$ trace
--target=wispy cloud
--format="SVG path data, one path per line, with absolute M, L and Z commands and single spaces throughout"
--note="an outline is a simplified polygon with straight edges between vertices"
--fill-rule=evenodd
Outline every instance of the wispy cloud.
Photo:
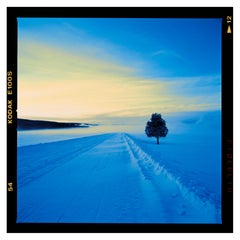
M 171 50 L 165 50 L 161 49 L 163 50 L 158 50 L 152 53 L 151 56 L 154 57 L 158 56 L 161 57 L 161 56 L 164 57 L 169 57 L 178 59 L 182 61 L 186 61 L 186 59 L 181 55 L 176 52 L 175 52 Z
M 122 65 L 107 59 L 101 60 L 101 56 L 93 57 L 94 53 L 89 55 L 76 53 L 50 45 L 28 40 L 28 41 L 19 42 L 18 91 L 18 113 L 20 117 L 29 116 L 47 118 L 80 118 L 103 115 L 128 116 L 143 116 L 155 111 L 166 112 L 186 111 L 212 109 L 218 107 L 219 100 L 217 95 L 212 96 L 210 90 L 208 95 L 204 94 L 197 94 L 198 89 L 204 89 L 204 86 L 200 86 L 203 79 L 196 79 L 192 78 L 184 79 L 152 79 L 136 75 L 137 70 L 129 64 Z M 209 86 L 212 79 L 208 79 L 205 89 Z M 196 94 L 187 94 L 194 91 Z
M 150 55 L 152 56 L 156 56 L 166 54 L 166 50 L 159 50 L 154 52 Z
M 149 81 L 145 81 L 132 75 L 134 69 L 130 67 L 117 64 L 92 58 L 88 56 L 69 53 L 64 50 L 34 42 L 26 42 L 20 44 L 19 55 L 19 83 L 18 88 L 19 104 L 18 115 L 36 115 L 49 116 L 53 115 L 60 117 L 66 115 L 70 117 L 91 114 L 98 114 L 119 111 L 126 111 L 126 109 L 131 109 L 133 115 L 138 109 L 140 105 L 148 105 L 154 98 L 152 95 L 152 85 Z M 167 91 L 163 84 L 158 86 L 158 90 L 163 95 Z

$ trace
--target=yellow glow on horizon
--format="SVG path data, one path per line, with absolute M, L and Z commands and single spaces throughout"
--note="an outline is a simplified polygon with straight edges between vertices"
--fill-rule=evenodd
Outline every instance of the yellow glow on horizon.
M 194 109 L 197 105 L 191 105 L 188 100 L 182 97 L 170 95 L 172 84 L 155 80 L 140 78 L 133 75 L 136 70 L 132 68 L 90 56 L 76 54 L 38 43 L 28 42 L 22 42 L 19 44 L 18 89 L 18 116 L 23 117 L 27 116 L 38 117 L 75 118 L 80 118 L 84 116 L 94 116 L 104 114 L 115 114 L 115 116 L 143 116 L 156 111 L 172 112 L 177 111 Z

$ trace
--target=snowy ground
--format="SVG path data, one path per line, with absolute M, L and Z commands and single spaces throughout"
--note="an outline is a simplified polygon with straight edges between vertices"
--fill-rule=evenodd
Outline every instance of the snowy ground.
M 185 119 L 176 130 L 164 139 L 160 139 L 160 145 L 156 145 L 155 139 L 149 139 L 143 134 L 121 132 L 97 133 L 84 134 L 80 138 L 74 137 L 59 141 L 45 141 L 41 138 L 42 143 L 29 145 L 24 144 L 18 147 L 18 181 L 17 222 L 41 222 L 86 223 L 221 223 L 221 136 L 218 125 L 219 114 L 213 113 L 202 116 L 192 116 Z

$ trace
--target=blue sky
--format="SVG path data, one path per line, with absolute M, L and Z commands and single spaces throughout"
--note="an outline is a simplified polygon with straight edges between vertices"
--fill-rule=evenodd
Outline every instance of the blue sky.
M 130 19 L 84 18 L 80 19 L 58 18 L 18 18 L 18 64 L 19 88 L 18 95 L 20 116 L 47 117 L 51 115 L 62 118 L 87 115 L 112 114 L 121 116 L 130 114 L 142 116 L 152 111 L 160 111 L 171 112 L 205 110 L 220 110 L 221 103 L 221 19 Z M 58 104 L 68 109 L 64 113 Z M 36 112 L 36 108 L 43 110 Z M 98 104 L 96 98 L 100 99 Z

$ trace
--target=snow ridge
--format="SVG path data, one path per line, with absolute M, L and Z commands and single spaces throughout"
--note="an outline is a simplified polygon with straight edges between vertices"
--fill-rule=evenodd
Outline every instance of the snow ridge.
M 141 171 L 144 178 L 150 181 L 154 184 L 156 188 L 161 189 L 162 187 L 161 185 L 167 181 L 168 189 L 170 197 L 175 198 L 179 197 L 179 194 L 185 198 L 189 203 L 199 209 L 204 209 L 204 213 L 205 211 L 207 216 L 207 214 L 212 213 L 209 215 L 215 216 L 215 219 L 221 219 L 221 215 L 220 210 L 216 208 L 214 204 L 209 201 L 205 199 L 202 199 L 193 192 L 183 185 L 178 178 L 176 178 L 170 173 L 162 166 L 149 155 L 145 152 L 142 149 L 131 137 L 129 134 L 124 134 L 124 138 L 127 146 L 128 146 L 129 153 L 135 164 L 137 164 Z M 184 214 L 184 209 L 180 214 Z

